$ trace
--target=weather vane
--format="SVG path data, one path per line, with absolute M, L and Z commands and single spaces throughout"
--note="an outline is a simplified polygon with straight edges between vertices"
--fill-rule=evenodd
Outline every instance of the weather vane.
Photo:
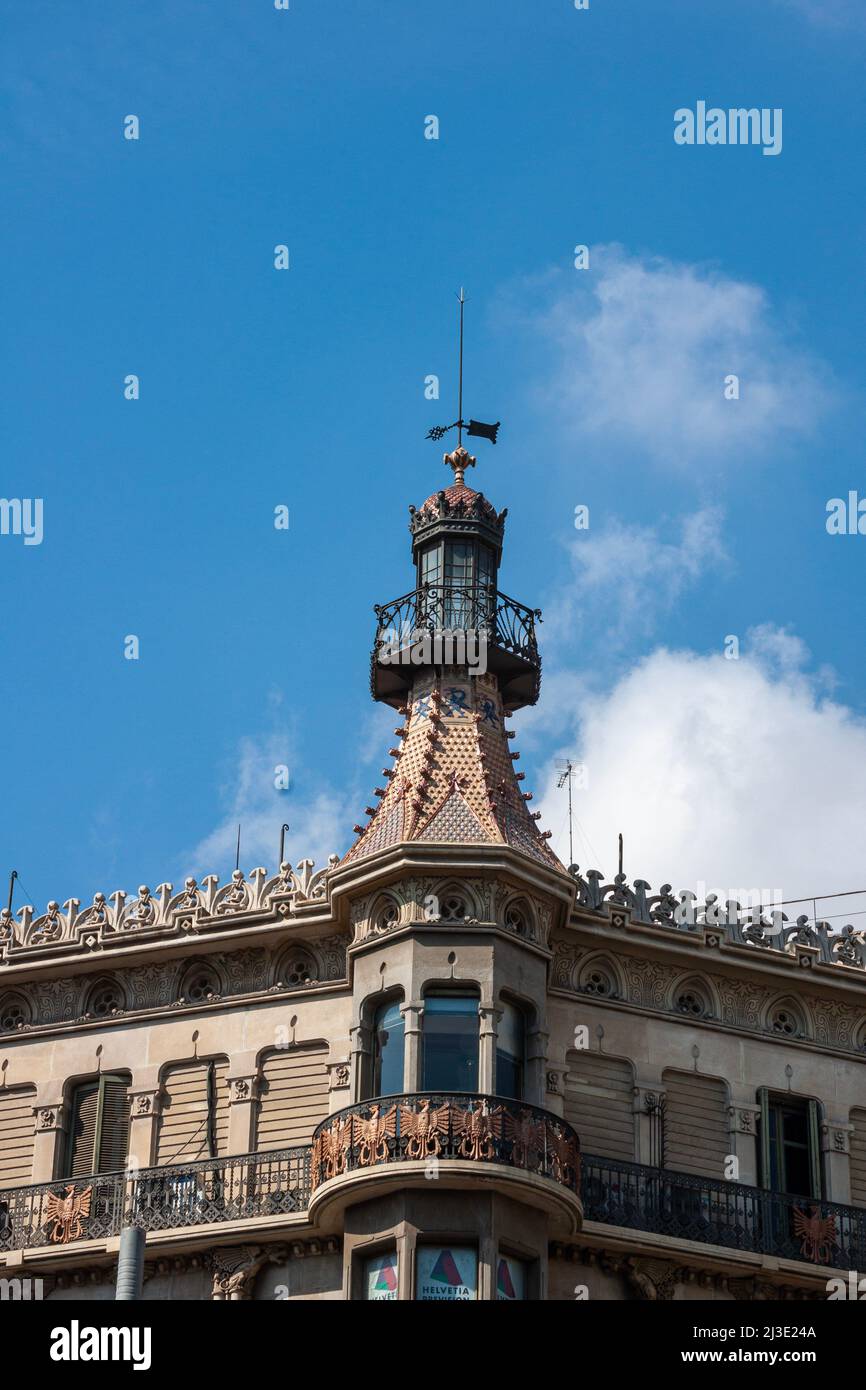
M 471 419 L 467 423 L 463 419 L 463 356 L 465 295 L 462 287 L 458 296 L 460 306 L 459 317 L 459 359 L 458 390 L 458 420 L 447 426 L 436 426 L 428 431 L 426 438 L 436 441 L 441 440 L 451 429 L 458 428 L 458 449 L 462 444 L 462 436 L 464 429 L 468 436 L 485 438 L 495 445 L 500 422 L 489 424 Z

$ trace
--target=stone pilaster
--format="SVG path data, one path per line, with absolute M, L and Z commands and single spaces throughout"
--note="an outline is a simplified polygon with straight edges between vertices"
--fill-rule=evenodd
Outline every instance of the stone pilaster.
M 536 1029 L 528 1033 L 526 1039 L 526 1073 L 524 1085 L 524 1097 L 528 1102 L 542 1107 L 546 1106 L 546 1077 L 549 1040 L 549 1032 Z
M 258 1106 L 258 1077 L 256 1073 L 241 1074 L 228 1077 L 229 1099 L 229 1117 L 228 1150 L 229 1154 L 239 1155 L 251 1152 L 255 1146 L 255 1129 Z
M 67 1120 L 66 1109 L 63 1103 L 51 1103 L 47 1101 L 34 1106 L 34 1144 L 33 1165 L 31 1181 L 35 1183 L 51 1181 L 55 1176 L 60 1174 L 66 1145 Z
M 161 1093 L 158 1088 L 134 1090 L 130 1093 L 130 1126 L 128 1148 L 128 1167 L 147 1168 L 155 1163 L 156 1155 L 156 1138 L 160 1107 Z
M 495 1089 L 495 1056 L 498 1022 L 502 1015 L 502 1011 L 491 1004 L 479 1004 L 479 1069 L 478 1090 L 485 1094 L 493 1094 Z
M 760 1158 L 757 1133 L 760 1107 L 750 1103 L 738 1103 L 728 1108 L 729 1153 L 737 1158 L 738 1166 L 736 1181 L 749 1186 L 760 1186 Z
M 420 1002 L 401 1005 L 401 1010 L 404 1020 L 404 1091 L 413 1092 L 421 1089 L 422 1051 L 422 1036 L 424 1005 Z
M 821 1124 L 820 1131 L 820 1144 L 823 1155 L 827 1198 L 838 1203 L 851 1204 L 850 1163 L 850 1135 L 854 1128 L 851 1124 L 828 1121 Z

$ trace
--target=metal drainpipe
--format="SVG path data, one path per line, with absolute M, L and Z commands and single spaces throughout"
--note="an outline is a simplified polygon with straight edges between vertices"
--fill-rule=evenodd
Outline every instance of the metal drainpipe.
M 142 1227 L 128 1226 L 121 1231 L 116 1282 L 115 1301 L 133 1301 L 140 1300 L 142 1295 L 145 1243 L 145 1232 Z

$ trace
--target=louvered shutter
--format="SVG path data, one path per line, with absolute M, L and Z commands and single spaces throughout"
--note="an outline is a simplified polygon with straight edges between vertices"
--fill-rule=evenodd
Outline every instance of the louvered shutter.
M 663 1074 L 663 1082 L 666 1093 L 664 1132 L 665 1168 L 721 1180 L 725 1177 L 725 1159 L 730 1150 L 728 1127 L 726 1089 L 723 1081 L 695 1074 L 670 1071 Z
M 568 1074 L 565 1086 L 565 1117 L 578 1133 L 582 1151 L 595 1156 L 633 1161 L 635 1152 L 632 1066 L 626 1061 L 586 1052 L 574 1051 L 567 1054 Z
M 164 1088 L 157 1142 L 157 1165 L 181 1164 L 210 1157 L 224 1156 L 227 1152 L 228 1142 L 229 1108 L 227 1083 L 228 1060 L 220 1059 L 212 1062 L 200 1062 L 172 1067 L 165 1075 L 163 1083 Z
M 274 1051 L 263 1062 L 257 1131 L 257 1149 L 270 1150 L 311 1143 L 314 1127 L 329 1114 L 328 1099 L 327 1048 Z
M 128 1098 L 128 1077 L 107 1075 L 77 1087 L 72 1096 L 67 1172 L 72 1177 L 117 1171 L 125 1166 L 127 1155 L 129 1123 Z
M 852 1203 L 859 1206 L 866 1206 L 866 1109 L 853 1109 L 850 1114 L 850 1122 L 853 1127 L 850 1137 L 850 1178 Z
M 0 1188 L 32 1181 L 32 1174 L 35 1129 L 33 1108 L 37 1090 L 32 1088 L 0 1089 Z
M 69 1146 L 68 1176 L 72 1177 L 85 1176 L 94 1173 L 97 1130 L 98 1126 L 100 1085 L 98 1081 L 77 1087 L 72 1100 Z
M 125 1167 L 127 1157 L 129 1130 L 129 1106 L 127 1082 L 121 1078 L 105 1077 L 103 1081 L 102 1106 L 100 1121 L 98 1162 L 94 1171 L 102 1173 L 115 1172 Z

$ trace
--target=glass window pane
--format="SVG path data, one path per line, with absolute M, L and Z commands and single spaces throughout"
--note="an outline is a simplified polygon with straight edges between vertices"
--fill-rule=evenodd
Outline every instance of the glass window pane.
M 500 1255 L 497 1266 L 496 1301 L 517 1301 L 526 1299 L 526 1265 L 524 1261 L 507 1256 Z
M 403 1089 L 404 1061 L 404 1018 L 398 1002 L 392 1002 L 379 1009 L 375 1015 L 373 1049 L 374 1064 L 372 1095 L 389 1095 L 401 1093 Z
M 523 1093 L 523 1077 L 525 1053 L 525 1034 L 524 1017 L 521 1011 L 512 1005 L 505 1004 L 497 1030 L 496 1069 L 496 1093 L 505 1097 L 520 1098 Z
M 477 1252 L 473 1247 L 424 1245 L 417 1248 L 416 1257 L 416 1299 L 422 1301 L 465 1301 L 477 1298 Z
M 477 996 L 443 995 L 426 996 L 423 1029 L 423 1066 L 422 1089 L 426 1091 L 473 1091 L 477 1090 L 479 1023 Z
M 363 1298 L 367 1301 L 389 1301 L 397 1299 L 397 1252 L 389 1251 L 363 1260 Z

